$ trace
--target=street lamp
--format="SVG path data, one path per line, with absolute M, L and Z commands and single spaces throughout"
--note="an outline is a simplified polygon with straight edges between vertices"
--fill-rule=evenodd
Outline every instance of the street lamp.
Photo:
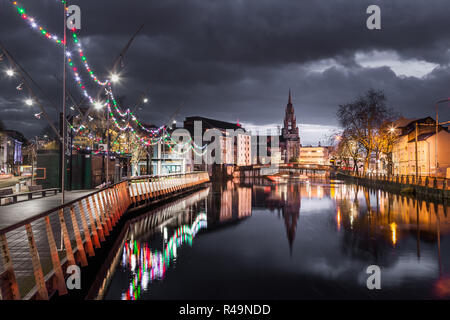
M 120 80 L 120 76 L 117 74 L 112 74 L 111 76 L 111 80 L 113 83 L 121 81 Z
M 103 104 L 101 102 L 97 101 L 93 103 L 95 104 L 94 105 L 95 109 L 99 110 L 103 108 Z
M 7 76 L 11 77 L 14 76 L 14 71 L 11 69 L 10 69 L 6 70 L 6 72 Z
M 33 100 L 29 98 L 30 99 L 26 99 L 25 101 L 26 105 L 31 106 L 33 105 Z
M 143 101 L 145 103 L 149 102 L 148 101 L 148 98 L 144 98 Z

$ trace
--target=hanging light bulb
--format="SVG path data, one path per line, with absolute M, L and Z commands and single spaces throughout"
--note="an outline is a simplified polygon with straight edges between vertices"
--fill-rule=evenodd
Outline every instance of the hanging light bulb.
M 6 70 L 6 72 L 7 76 L 11 77 L 14 76 L 14 71 L 11 69 L 10 69 Z
M 31 106 L 33 105 L 33 100 L 29 98 L 30 99 L 26 99 L 25 101 L 26 105 Z
M 143 102 L 146 103 L 148 102 L 148 98 L 144 98 Z

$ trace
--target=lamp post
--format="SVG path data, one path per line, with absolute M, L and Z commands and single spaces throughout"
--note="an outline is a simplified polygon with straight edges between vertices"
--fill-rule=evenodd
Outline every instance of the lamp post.
M 438 135 L 439 127 L 438 108 L 439 104 L 442 103 L 448 102 L 450 101 L 450 97 L 446 99 L 440 100 L 436 102 L 436 111 L 435 130 L 435 177 L 437 177 L 438 173 Z
M 63 205 L 65 202 L 65 185 L 66 163 L 66 159 L 65 155 L 66 151 L 66 127 L 65 123 L 66 119 L 66 65 L 67 55 L 66 51 L 67 31 L 67 5 L 64 1 L 63 11 L 64 19 L 63 18 L 64 28 L 64 33 L 63 56 L 63 98 L 62 107 L 61 130 L 62 130 L 61 134 L 62 138 L 61 147 L 61 202 Z

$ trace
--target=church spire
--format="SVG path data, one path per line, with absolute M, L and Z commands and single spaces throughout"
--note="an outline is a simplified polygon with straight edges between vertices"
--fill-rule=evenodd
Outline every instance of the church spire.
M 292 104 L 291 89 L 289 89 L 289 95 L 288 104 Z

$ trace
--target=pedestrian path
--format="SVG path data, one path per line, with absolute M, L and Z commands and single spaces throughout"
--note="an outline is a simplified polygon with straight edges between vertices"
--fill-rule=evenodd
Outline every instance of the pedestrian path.
M 33 216 L 57 207 L 61 205 L 61 193 L 56 194 L 58 195 L 49 196 L 28 201 L 20 202 L 15 204 L 0 206 L 0 230 L 7 227 L 25 220 Z M 65 203 L 75 200 L 95 191 L 96 190 L 81 190 L 77 191 L 65 191 Z

